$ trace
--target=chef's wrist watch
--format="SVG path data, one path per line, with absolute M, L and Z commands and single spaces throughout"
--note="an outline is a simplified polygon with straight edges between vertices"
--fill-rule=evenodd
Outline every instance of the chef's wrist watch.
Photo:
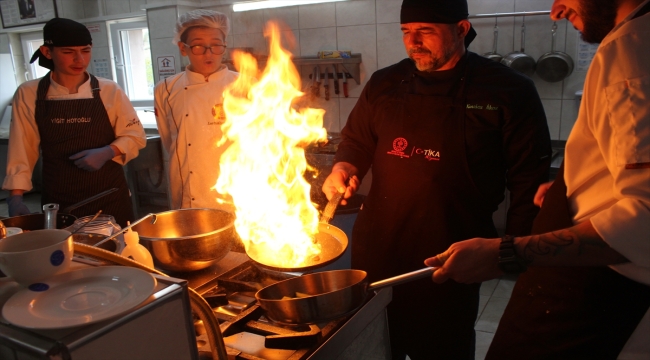
M 511 274 L 517 274 L 525 272 L 527 270 L 527 266 L 526 262 L 523 257 L 519 256 L 516 252 L 514 241 L 514 237 L 509 235 L 505 235 L 502 239 L 499 247 L 499 251 L 498 266 L 503 272 Z

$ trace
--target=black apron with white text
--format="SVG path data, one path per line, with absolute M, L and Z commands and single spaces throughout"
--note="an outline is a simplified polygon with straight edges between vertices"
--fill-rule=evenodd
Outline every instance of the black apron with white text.
M 372 165 L 372 186 L 354 225 L 352 240 L 352 268 L 368 271 L 369 281 L 375 281 L 422 268 L 424 260 L 447 249 L 452 243 L 474 237 L 495 237 L 497 233 L 493 224 L 490 204 L 479 192 L 471 177 L 466 155 L 465 124 L 466 86 L 468 78 L 468 63 L 462 77 L 450 96 L 434 96 L 413 94 L 410 82 L 414 74 L 409 73 L 392 99 L 381 104 L 381 117 L 376 149 Z M 474 334 L 473 325 L 477 314 L 480 284 L 459 284 L 451 280 L 439 285 L 426 278 L 393 287 L 393 301 L 389 304 L 388 311 L 391 345 L 395 353 L 407 353 L 411 359 L 474 359 Z
M 90 75 L 93 98 L 66 100 L 45 100 L 50 84 L 50 73 L 39 82 L 36 104 L 35 115 L 40 137 L 43 162 L 43 185 L 42 204 L 57 203 L 61 209 L 112 188 L 118 188 L 119 190 L 72 211 L 75 216 L 93 215 L 101 209 L 103 214 L 113 216 L 122 227 L 126 226 L 126 221 L 133 221 L 134 216 L 128 188 L 122 166 L 111 160 L 107 161 L 100 170 L 91 172 L 78 168 L 69 157 L 84 150 L 99 148 L 109 145 L 115 140 L 115 134 L 104 106 L 99 94 L 99 83 L 95 76 Z
M 608 267 L 531 267 L 518 278 L 509 303 L 504 313 L 486 358 L 496 360 L 514 359 L 543 360 L 616 359 L 628 339 L 650 306 L 650 287 L 627 278 Z M 532 234 L 540 234 L 573 226 L 566 195 L 567 190 L 564 180 L 563 163 L 556 179 L 544 198 L 543 205 L 533 225 Z

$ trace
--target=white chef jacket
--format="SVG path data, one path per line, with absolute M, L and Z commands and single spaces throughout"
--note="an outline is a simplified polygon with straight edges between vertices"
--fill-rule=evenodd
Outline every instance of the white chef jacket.
M 155 87 L 154 98 L 157 123 L 163 146 L 169 155 L 169 173 L 172 208 L 228 208 L 217 203 L 218 194 L 214 188 L 219 174 L 219 159 L 227 145 L 217 146 L 217 142 L 222 138 L 221 125 L 226 121 L 222 106 L 224 89 L 237 78 L 238 73 L 229 70 L 224 65 L 220 70 L 206 77 L 198 73 L 188 70 L 161 81 Z
M 1 187 L 6 190 L 18 189 L 31 190 L 33 186 L 31 181 L 33 169 L 39 157 L 40 137 L 35 118 L 35 111 L 38 85 L 41 78 L 22 83 L 14 94 L 8 149 L 7 174 Z M 111 125 L 114 130 L 116 138 L 111 144 L 117 147 L 123 155 L 116 156 L 112 160 L 122 165 L 138 156 L 139 150 L 146 146 L 146 135 L 135 110 L 123 90 L 114 81 L 97 77 L 100 89 L 100 97 L 106 109 Z M 77 93 L 70 94 L 68 88 L 57 83 L 51 78 L 51 84 L 46 95 L 46 100 L 67 100 L 93 98 L 90 78 L 80 86 Z
M 650 13 L 633 20 L 629 20 L 644 5 L 650 1 L 646 1 L 608 34 L 600 45 L 587 73 L 582 101 L 577 120 L 567 141 L 565 159 L 565 179 L 569 204 L 575 224 L 589 219 L 597 232 L 611 247 L 631 261 L 611 268 L 629 278 L 650 286 Z M 619 359 L 650 359 L 650 310 L 624 348 Z

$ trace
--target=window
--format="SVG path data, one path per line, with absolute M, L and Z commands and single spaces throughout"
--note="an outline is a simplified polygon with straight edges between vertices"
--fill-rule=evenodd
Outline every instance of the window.
M 42 77 L 48 73 L 49 69 L 42 67 L 38 64 L 38 60 L 31 64 L 29 62 L 33 54 L 43 43 L 42 31 L 37 32 L 21 34 L 21 40 L 26 67 L 25 80 L 31 80 L 36 79 Z
M 154 82 L 153 71 L 149 41 L 149 33 L 146 22 L 128 22 L 124 23 L 115 23 L 110 25 L 111 39 L 115 58 L 116 80 L 121 87 L 125 90 L 134 107 L 153 107 L 153 94 Z

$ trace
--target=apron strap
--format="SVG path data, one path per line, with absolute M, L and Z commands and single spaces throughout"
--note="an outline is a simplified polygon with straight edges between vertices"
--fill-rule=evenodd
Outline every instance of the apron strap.
M 39 82 L 38 88 L 37 91 L 37 100 L 45 100 L 46 98 L 47 92 L 49 88 L 51 82 L 50 77 L 52 72 L 48 72 Z

